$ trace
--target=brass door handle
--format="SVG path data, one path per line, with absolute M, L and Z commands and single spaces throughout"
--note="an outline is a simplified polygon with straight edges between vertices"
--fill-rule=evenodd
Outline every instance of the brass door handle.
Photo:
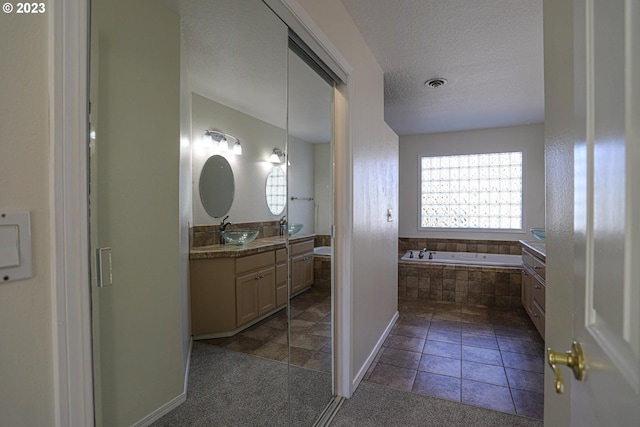
M 553 369 L 555 377 L 555 389 L 557 394 L 562 394 L 564 385 L 561 373 L 558 365 L 565 365 L 571 368 L 576 379 L 580 381 L 583 381 L 585 377 L 585 369 L 583 353 L 581 346 L 578 342 L 573 341 L 571 351 L 561 352 L 557 352 L 548 347 L 547 353 L 549 366 Z

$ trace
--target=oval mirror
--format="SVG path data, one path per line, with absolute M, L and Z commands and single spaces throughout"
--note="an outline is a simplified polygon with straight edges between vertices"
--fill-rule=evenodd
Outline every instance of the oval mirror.
M 274 215 L 278 215 L 282 213 L 286 204 L 287 193 L 286 192 L 286 175 L 284 171 L 280 166 L 275 166 L 270 172 L 267 177 L 265 189 L 266 201 L 270 211 Z
M 217 155 L 213 155 L 208 159 L 204 165 L 200 176 L 199 185 L 199 191 L 202 204 L 207 213 L 213 217 L 223 217 L 229 210 L 234 200 L 235 183 L 232 169 L 228 162 L 223 156 Z

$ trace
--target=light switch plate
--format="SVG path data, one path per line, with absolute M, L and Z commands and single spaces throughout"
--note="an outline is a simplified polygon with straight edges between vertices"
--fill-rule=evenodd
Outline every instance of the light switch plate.
M 22 212 L 6 212 L 0 211 L 0 283 L 5 283 L 25 279 L 32 277 L 32 251 L 30 221 L 30 212 L 26 211 Z

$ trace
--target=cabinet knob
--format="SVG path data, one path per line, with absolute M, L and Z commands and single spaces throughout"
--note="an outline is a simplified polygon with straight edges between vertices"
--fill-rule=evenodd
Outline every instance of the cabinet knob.
M 536 270 L 540 270 L 541 268 L 541 267 L 536 265 L 535 267 L 534 265 L 534 269 Z
M 540 288 L 540 286 L 538 285 L 534 285 L 534 289 L 539 290 Z

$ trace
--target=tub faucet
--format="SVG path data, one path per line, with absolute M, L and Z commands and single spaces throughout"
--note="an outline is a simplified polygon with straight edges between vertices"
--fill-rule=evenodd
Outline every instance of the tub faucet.
M 427 247 L 423 248 L 419 251 L 419 255 L 418 255 L 421 260 L 423 258 L 425 253 L 427 252 L 427 248 L 425 248 Z
M 225 231 L 227 227 L 228 226 L 232 223 L 228 222 L 224 222 L 229 218 L 228 214 L 226 217 L 224 217 L 220 224 L 220 232 Z M 224 245 L 226 242 L 223 236 L 222 237 L 222 233 L 220 233 L 220 244 Z

